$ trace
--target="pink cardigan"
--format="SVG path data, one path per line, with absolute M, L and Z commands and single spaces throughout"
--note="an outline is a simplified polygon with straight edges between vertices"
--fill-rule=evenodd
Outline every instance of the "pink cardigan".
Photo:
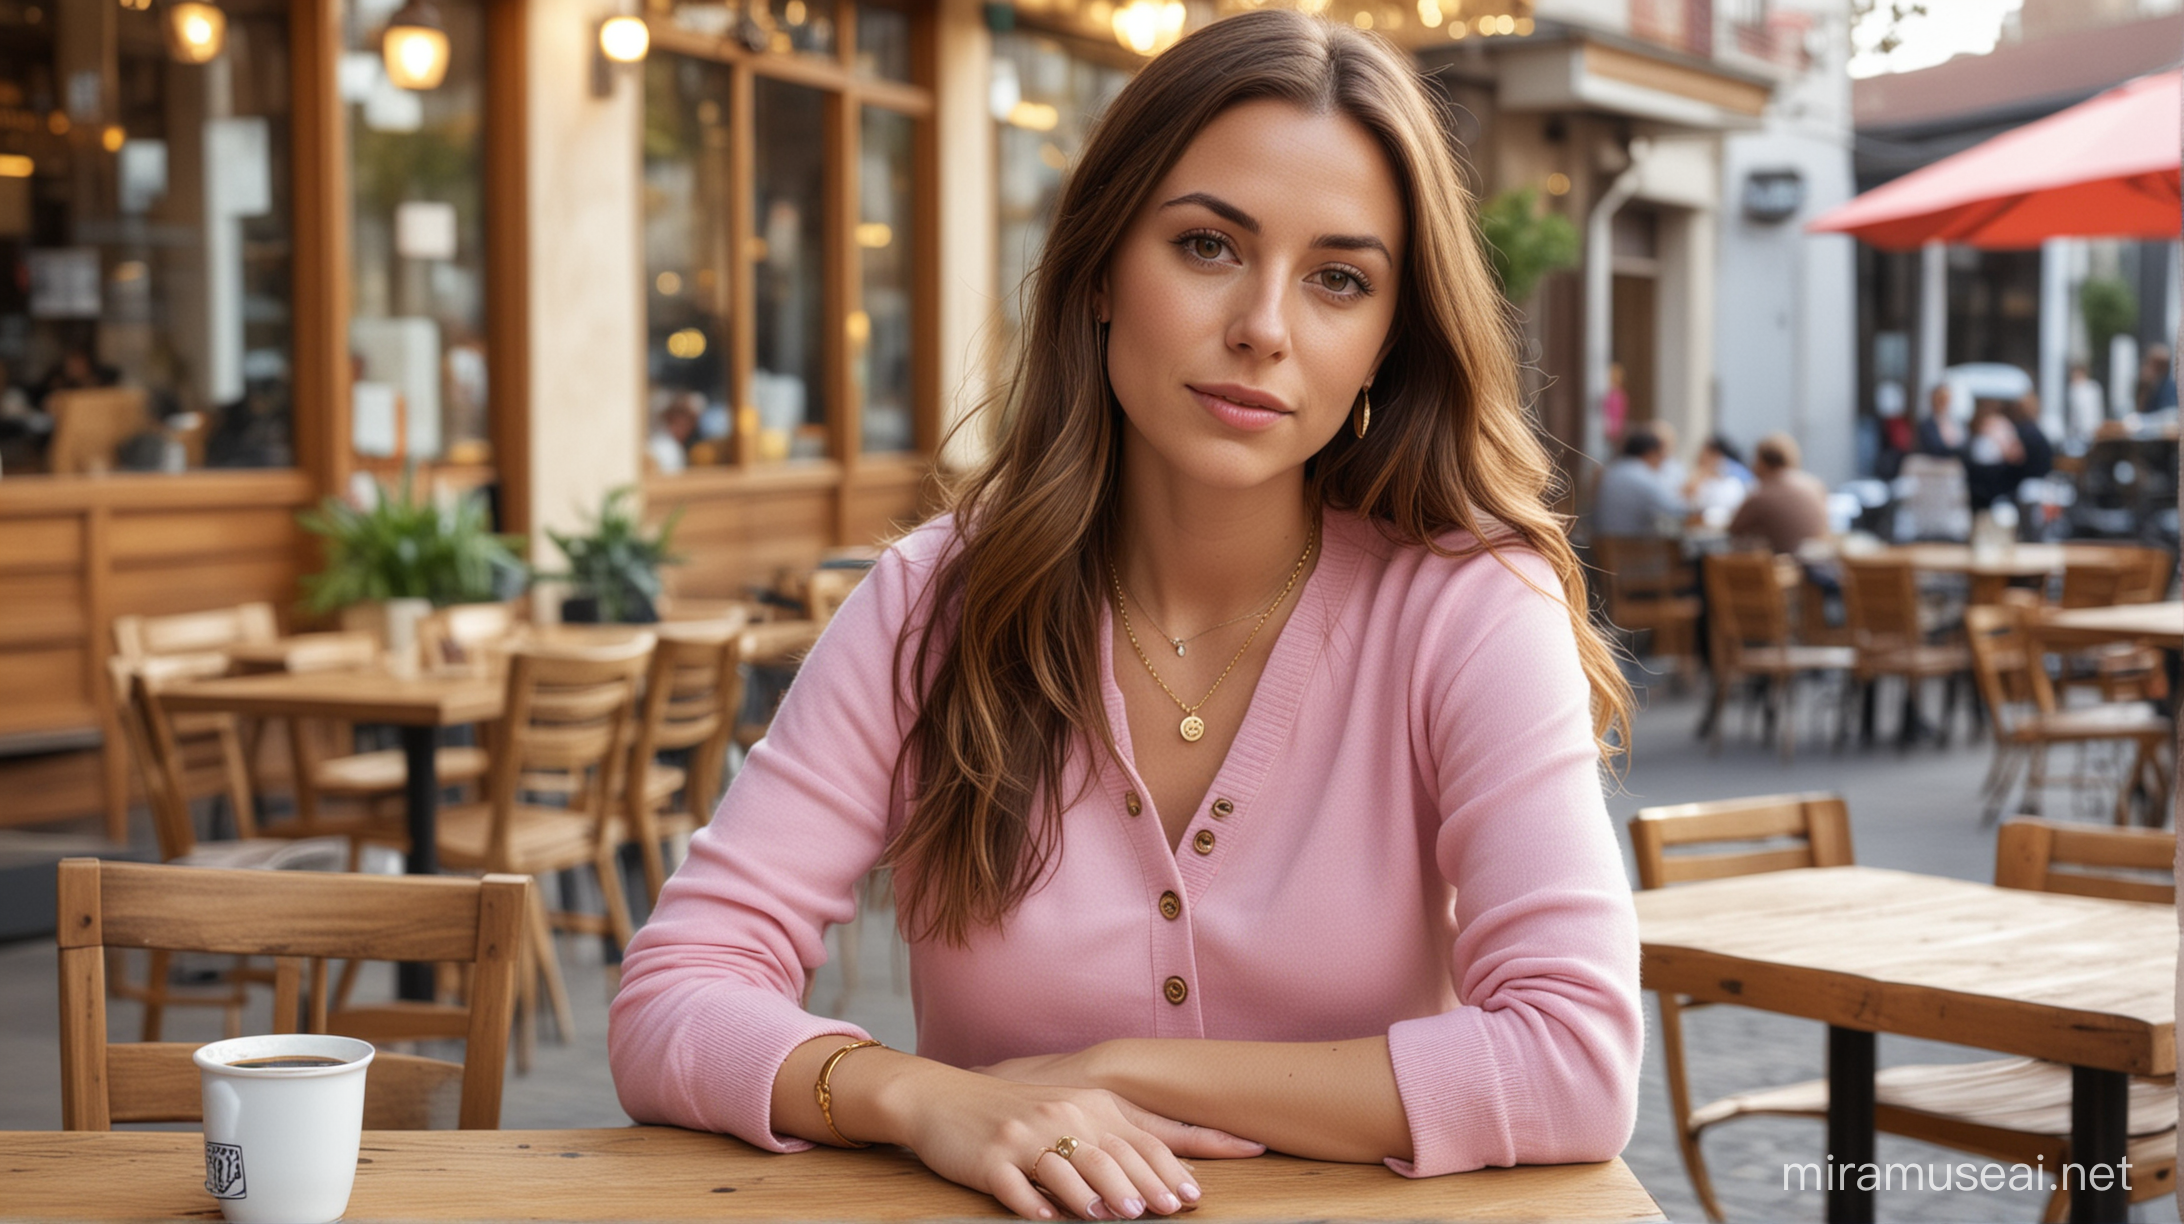
M 1416 1159 L 1387 1162 L 1404 1175 L 1614 1158 L 1632 1133 L 1642 1037 L 1635 916 L 1590 737 L 1587 690 L 1565 612 L 1489 555 L 1453 560 L 1391 543 L 1361 518 L 1329 511 L 1321 560 L 1275 646 L 1229 755 L 1175 852 L 1168 847 L 1138 778 L 1094 752 L 1092 784 L 1065 814 L 1061 861 L 1006 924 L 958 950 L 934 940 L 910 948 L 920 1055 L 965 1067 L 1122 1037 L 1305 1041 L 1387 1034 Z M 610 1058 L 622 1106 L 634 1119 L 725 1132 L 778 1152 L 809 1146 L 769 1129 L 771 1084 L 790 1050 L 819 1035 L 865 1036 L 855 1026 L 805 1013 L 798 1003 L 828 927 L 853 916 L 852 893 L 904 815 L 888 784 L 908 720 L 890 686 L 896 633 L 914 615 L 952 528 L 943 518 L 891 548 L 831 622 L 759 745 L 629 949 L 611 1017 Z M 1105 631 L 1100 684 L 1124 761 L 1134 760 Z M 1518 551 L 1517 565 L 1544 590 L 1559 589 L 1543 560 Z

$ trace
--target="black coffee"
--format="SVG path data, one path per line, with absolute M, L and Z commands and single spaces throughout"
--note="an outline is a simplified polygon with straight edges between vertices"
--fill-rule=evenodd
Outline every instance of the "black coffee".
M 256 1069 L 285 1069 L 330 1067 L 343 1065 L 349 1060 L 320 1056 L 296 1055 L 251 1058 L 233 1061 L 227 1064 L 232 1067 Z

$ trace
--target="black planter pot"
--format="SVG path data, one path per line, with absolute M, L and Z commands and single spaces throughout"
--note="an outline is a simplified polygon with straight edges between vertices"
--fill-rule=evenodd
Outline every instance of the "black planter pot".
M 600 604 L 596 596 L 567 596 L 561 606 L 562 623 L 577 624 L 601 624 Z M 657 623 L 660 619 L 655 607 L 647 597 L 638 593 L 631 593 L 625 597 L 625 610 L 628 614 L 620 623 L 641 624 Z

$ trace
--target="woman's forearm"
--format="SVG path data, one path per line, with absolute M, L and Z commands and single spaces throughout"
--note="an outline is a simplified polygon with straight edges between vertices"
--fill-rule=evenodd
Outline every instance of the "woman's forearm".
M 1364 1163 L 1413 1156 L 1412 1138 L 1391 1063 L 1387 1038 L 1383 1036 L 1338 1042 L 1286 1043 L 1174 1039 L 1119 1039 L 1101 1043 L 1084 1053 L 1090 1086 L 1103 1087 L 1154 1113 L 1257 1140 L 1276 1150 L 1314 1159 Z

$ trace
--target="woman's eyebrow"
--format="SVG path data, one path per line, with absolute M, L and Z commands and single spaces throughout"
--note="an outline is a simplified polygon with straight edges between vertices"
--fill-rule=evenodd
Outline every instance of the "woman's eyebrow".
M 1261 225 L 1258 220 L 1234 205 L 1207 192 L 1191 192 L 1161 204 L 1161 209 L 1195 204 L 1208 210 L 1255 236 L 1261 234 Z M 1354 251 L 1375 251 L 1392 264 L 1394 260 L 1386 245 L 1379 238 L 1369 235 L 1324 234 L 1314 238 L 1313 247 Z

